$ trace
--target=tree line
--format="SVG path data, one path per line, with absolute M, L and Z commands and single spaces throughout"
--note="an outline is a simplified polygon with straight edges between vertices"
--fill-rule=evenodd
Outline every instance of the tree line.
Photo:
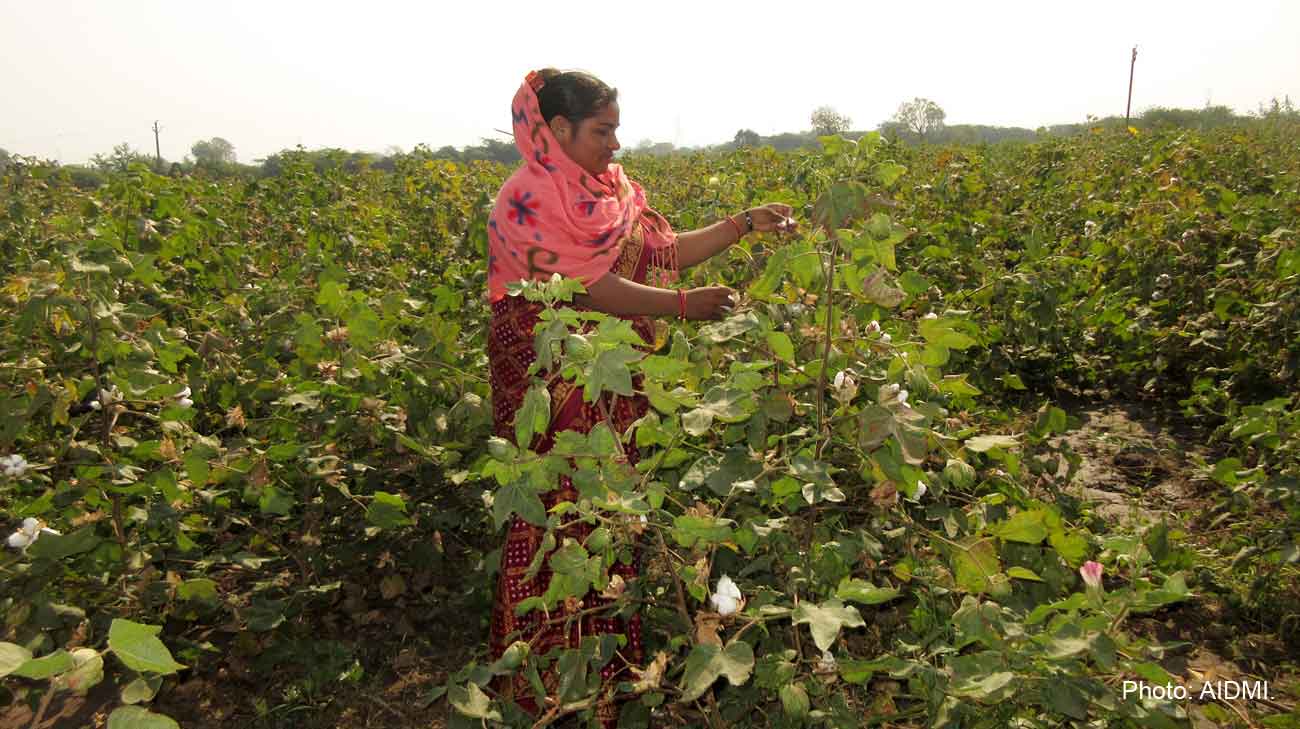
M 488 138 L 459 149 L 449 145 L 433 150 L 421 144 L 408 153 L 393 146 L 383 153 L 331 149 L 281 151 L 247 165 L 239 162 L 234 145 L 221 136 L 193 142 L 189 155 L 180 161 L 168 161 L 132 148 L 128 143 L 117 144 L 109 154 L 95 154 L 86 165 L 62 165 L 75 185 L 88 189 L 101 185 L 110 173 L 127 170 L 132 164 L 142 164 L 158 172 L 171 175 L 199 174 L 256 178 L 279 175 L 286 154 L 305 155 L 319 171 L 339 166 L 350 171 L 367 167 L 391 172 L 403 156 L 466 163 L 485 161 L 513 165 L 521 160 L 513 142 Z M 1207 105 L 1200 109 L 1151 107 L 1129 120 L 1116 116 L 1089 118 L 1084 122 L 1032 128 L 986 125 L 947 125 L 945 112 L 936 101 L 920 97 L 901 103 L 894 115 L 874 129 L 887 138 L 910 144 L 975 144 L 1034 140 L 1044 136 L 1071 136 L 1097 127 L 1112 128 L 1128 124 L 1140 128 L 1175 126 L 1204 130 L 1252 119 L 1300 119 L 1300 111 L 1288 96 L 1260 103 L 1255 111 L 1241 116 L 1225 105 Z M 837 134 L 856 139 L 867 132 L 852 130 L 852 119 L 823 104 L 810 113 L 811 130 L 764 136 L 748 128 L 739 129 L 731 141 L 702 148 L 706 150 L 723 151 L 748 147 L 770 146 L 779 151 L 818 147 L 818 137 Z M 691 150 L 645 139 L 630 150 L 635 153 L 661 155 Z M 17 156 L 0 147 L 0 173 Z

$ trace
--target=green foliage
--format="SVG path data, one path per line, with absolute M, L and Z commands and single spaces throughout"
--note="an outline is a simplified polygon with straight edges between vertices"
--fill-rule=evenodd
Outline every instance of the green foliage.
M 50 527 L 23 551 L 11 550 L 0 598 L 13 636 L 0 646 L 3 680 L 52 691 L 82 690 L 106 672 L 127 672 L 111 726 L 168 726 L 146 707 L 166 674 L 205 660 L 175 633 L 149 626 L 234 623 L 281 646 L 279 659 L 323 666 L 302 680 L 315 691 L 358 675 L 345 649 L 302 640 L 294 630 L 309 608 L 332 604 L 344 566 L 381 564 L 381 553 L 451 524 L 488 534 L 516 515 L 543 530 L 536 564 L 556 577 L 522 612 L 548 616 L 594 589 L 613 596 L 609 612 L 642 612 L 649 656 L 640 673 L 603 686 L 595 678 L 620 645 L 529 651 L 453 673 L 441 693 L 461 720 L 532 724 L 494 691 L 491 678 L 563 667 L 557 712 L 590 716 L 601 690 L 700 725 L 705 711 L 766 725 L 858 726 L 862 701 L 895 685 L 894 710 L 936 726 L 1099 723 L 1169 725 L 1164 710 L 1118 699 L 1115 677 L 1151 674 L 1162 651 L 1130 622 L 1196 596 L 1195 559 L 1172 529 L 1107 530 L 1072 499 L 1070 451 L 1055 438 L 1075 424 L 1045 397 L 1059 386 L 1166 400 L 1212 431 L 1216 456 L 1202 467 L 1225 515 L 1269 510 L 1276 517 L 1239 560 L 1248 569 L 1281 573 L 1295 560 L 1300 443 L 1297 217 L 1300 207 L 1294 129 L 1275 119 L 1254 127 L 1130 134 L 1093 133 L 1013 148 L 907 149 L 873 133 L 786 155 L 769 149 L 628 159 L 629 168 L 679 230 L 706 224 L 733 210 L 774 199 L 794 205 L 805 233 L 789 243 L 755 235 L 687 276 L 735 286 L 750 298 L 724 322 L 677 325 L 662 347 L 646 354 L 626 321 L 564 308 L 581 286 L 561 279 L 512 289 L 543 307 L 539 366 L 574 381 L 593 404 L 644 392 L 654 408 L 628 432 L 562 433 L 546 457 L 529 450 L 549 425 L 551 402 L 538 386 L 500 438 L 487 403 L 483 245 L 486 211 L 507 170 L 498 164 L 451 162 L 423 149 L 393 157 L 391 171 L 335 154 L 283 153 L 268 177 L 159 176 L 136 164 L 105 173 L 103 187 L 83 191 L 51 167 L 20 159 L 0 172 L 1 206 L 0 454 L 23 454 L 29 467 L 2 482 L 4 511 Z M 608 567 L 637 553 L 652 566 L 633 584 L 616 587 Z M 1085 592 L 1075 570 L 1089 558 L 1106 565 L 1106 590 Z M 547 512 L 540 497 L 565 473 L 580 496 Z M 724 617 L 709 599 L 726 573 L 744 598 Z M 73 642 L 77 624 L 109 625 L 96 644 Z M 482 570 L 464 580 L 485 603 L 492 579 Z M 565 532 L 577 520 L 592 528 L 582 541 Z M 405 588 L 386 574 L 375 581 L 395 595 Z M 237 610 L 227 581 L 244 574 Z

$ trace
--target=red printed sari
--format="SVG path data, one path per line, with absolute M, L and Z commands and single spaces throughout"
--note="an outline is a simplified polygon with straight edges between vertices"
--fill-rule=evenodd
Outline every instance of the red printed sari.
M 515 517 L 508 523 L 492 617 L 491 648 L 494 660 L 515 640 L 531 641 L 533 655 L 542 655 L 555 648 L 577 648 L 583 637 L 621 633 L 627 640 L 614 659 L 601 670 L 602 685 L 607 688 L 627 671 L 627 666 L 643 663 L 639 615 L 626 621 L 591 610 L 612 603 L 591 590 L 584 598 L 564 601 L 546 618 L 540 609 L 519 617 L 514 610 L 523 600 L 545 593 L 552 574 L 545 564 L 534 579 L 526 579 L 526 572 L 542 542 L 546 530 Z M 529 386 L 528 368 L 536 358 L 532 332 L 543 306 L 516 296 L 506 296 L 494 302 L 488 342 L 495 434 L 514 442 L 514 417 Z M 601 407 L 583 400 L 582 388 L 571 381 L 557 378 L 550 388 L 552 407 L 550 430 L 533 447 L 539 454 L 550 451 L 557 433 L 566 430 L 586 433 L 605 420 Z M 610 272 L 643 284 L 650 270 L 676 264 L 674 252 L 645 246 L 640 225 L 633 225 Z M 621 434 L 648 410 L 645 396 L 623 397 L 606 393 L 601 399 L 616 432 Z M 516 676 L 513 682 L 497 688 L 530 713 L 539 713 L 532 688 L 523 676 Z M 555 489 L 542 496 L 547 510 L 563 501 L 577 501 L 578 494 L 569 477 L 561 477 Z M 648 317 L 628 317 L 650 351 L 655 346 L 657 322 Z M 591 532 L 592 526 L 576 522 L 563 528 L 556 541 L 568 536 L 582 542 Z M 602 701 L 596 708 L 603 725 L 615 726 L 618 707 L 615 703 Z M 638 576 L 639 564 L 615 564 L 610 573 L 629 581 Z M 542 677 L 548 695 L 555 696 L 559 678 L 554 668 Z M 634 445 L 624 445 L 629 464 L 635 465 L 639 456 Z M 640 389 L 640 376 L 634 376 L 633 386 Z

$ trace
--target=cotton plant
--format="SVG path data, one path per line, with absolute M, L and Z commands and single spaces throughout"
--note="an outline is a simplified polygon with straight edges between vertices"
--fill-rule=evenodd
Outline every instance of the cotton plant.
M 182 390 L 173 396 L 176 405 L 183 408 L 188 409 L 192 407 L 194 403 L 190 397 L 192 393 L 189 386 L 185 386 Z

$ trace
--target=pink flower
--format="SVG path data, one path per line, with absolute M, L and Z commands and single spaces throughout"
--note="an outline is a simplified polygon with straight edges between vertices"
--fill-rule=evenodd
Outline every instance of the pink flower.
M 1100 563 L 1093 561 L 1088 561 L 1081 566 L 1079 571 L 1083 580 L 1088 587 L 1095 589 L 1101 587 L 1101 579 L 1103 568 Z

